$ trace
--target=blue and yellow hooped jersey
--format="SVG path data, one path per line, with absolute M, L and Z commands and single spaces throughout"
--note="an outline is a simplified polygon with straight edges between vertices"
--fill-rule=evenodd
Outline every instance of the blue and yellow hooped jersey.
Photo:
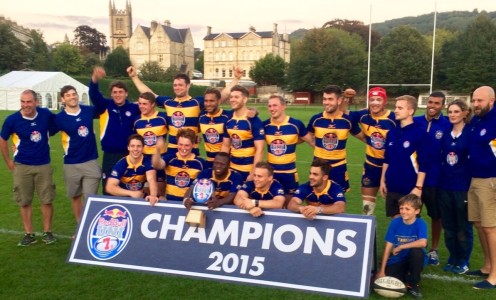
M 205 149 L 206 151 L 207 161 L 213 162 L 215 156 L 221 149 L 223 139 L 225 122 L 232 118 L 232 112 L 221 109 L 215 114 L 204 113 L 199 117 L 200 130 L 203 135 Z
M 295 192 L 293 197 L 294 197 L 306 202 L 309 205 L 315 206 L 324 205 L 331 205 L 339 201 L 346 202 L 343 189 L 340 185 L 333 181 L 328 180 L 327 185 L 321 193 L 317 192 L 311 187 L 309 182 L 301 185 L 298 188 Z
M 199 133 L 199 116 L 204 107 L 204 98 L 202 97 L 189 98 L 181 100 L 172 98 L 167 96 L 158 96 L 156 100 L 158 105 L 164 107 L 167 117 L 168 131 L 169 137 L 168 148 L 177 148 L 177 133 L 180 128 L 191 128 L 195 133 Z
M 308 134 L 308 131 L 302 122 L 289 116 L 287 116 L 285 120 L 278 124 L 269 119 L 263 122 L 265 135 L 265 139 L 267 146 L 268 153 L 267 156 L 268 162 L 274 167 L 274 171 L 278 173 L 291 173 L 296 172 L 296 147 L 300 138 Z
M 155 153 L 156 146 L 156 142 L 158 137 L 163 137 L 165 140 L 167 133 L 167 117 L 164 112 L 155 111 L 155 112 L 152 116 L 148 117 L 142 116 L 134 122 L 134 129 L 136 133 L 140 135 L 144 138 L 144 142 L 143 153 L 150 155 Z M 159 153 L 165 153 L 166 149 L 164 145 L 164 147 Z
M 366 163 L 381 168 L 384 161 L 385 144 L 388 131 L 396 127 L 397 125 L 393 111 L 388 110 L 381 116 L 375 117 L 366 109 L 355 112 L 350 112 L 350 116 L 357 120 L 366 138 Z
M 166 196 L 167 200 L 182 201 L 187 190 L 200 173 L 205 167 L 205 161 L 194 154 L 193 153 L 186 159 L 179 158 L 179 153 L 173 154 L 166 154 L 162 157 L 166 164 L 165 173 L 166 171 Z
M 137 164 L 133 164 L 130 160 L 128 155 L 119 160 L 114 167 L 109 177 L 118 179 L 120 187 L 127 190 L 136 191 L 142 190 L 146 181 L 146 172 L 153 169 L 150 157 L 144 156 Z
M 239 118 L 234 117 L 226 122 L 224 130 L 224 137 L 230 138 L 231 142 L 231 162 L 230 167 L 233 169 L 244 172 L 251 172 L 255 153 L 255 140 L 264 140 L 264 129 L 261 120 L 256 116 L 252 118 L 243 117 Z
M 315 135 L 315 142 L 314 157 L 327 160 L 334 164 L 338 162 L 346 162 L 346 144 L 350 131 L 354 136 L 360 132 L 358 125 L 349 115 L 339 112 L 337 116 L 333 118 L 326 112 L 322 112 L 313 116 L 310 120 L 307 129 Z

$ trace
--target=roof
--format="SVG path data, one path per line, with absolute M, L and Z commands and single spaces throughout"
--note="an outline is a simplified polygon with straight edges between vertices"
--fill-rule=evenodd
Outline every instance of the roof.
M 220 36 L 220 35 L 224 34 L 228 35 L 234 39 L 239 39 L 252 32 L 259 36 L 262 38 L 272 38 L 274 32 L 270 31 L 257 31 L 253 32 L 254 31 L 249 31 L 247 32 L 227 33 L 216 33 L 210 34 L 204 37 L 204 40 L 213 40 Z
M 188 29 L 177 29 L 169 26 L 163 25 L 161 25 L 166 33 L 173 42 L 180 43 L 185 43 L 186 36 L 188 32 Z

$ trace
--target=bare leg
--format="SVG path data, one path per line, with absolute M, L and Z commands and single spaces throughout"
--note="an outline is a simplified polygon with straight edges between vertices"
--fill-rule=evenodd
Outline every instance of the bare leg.
M 75 218 L 77 223 L 79 224 L 81 218 L 81 214 L 83 205 L 82 200 L 82 196 L 81 195 L 73 197 L 72 202 L 72 207 Z
M 33 233 L 32 222 L 32 205 L 28 205 L 24 206 L 21 206 L 20 209 L 21 220 L 22 220 L 25 232 L 28 233 Z
M 44 232 L 50 232 L 51 230 L 51 225 L 53 213 L 53 208 L 52 204 L 41 204 L 42 217 L 43 223 Z
M 475 222 L 473 223 L 477 230 L 481 247 L 483 252 L 484 260 L 483 266 L 480 268 L 481 272 L 485 273 L 489 273 L 491 269 L 491 263 L 490 259 L 488 242 L 486 238 L 486 236 L 480 222 Z
M 491 267 L 487 281 L 494 285 L 496 284 L 496 227 L 482 227 L 482 230 L 484 233 L 488 249 L 487 249 L 489 259 L 489 263 Z

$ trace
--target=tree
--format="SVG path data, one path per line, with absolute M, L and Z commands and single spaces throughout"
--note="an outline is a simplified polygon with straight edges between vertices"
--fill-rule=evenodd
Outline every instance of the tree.
M 21 69 L 25 67 L 28 61 L 28 57 L 26 47 L 16 38 L 8 24 L 0 24 L 0 71 L 8 71 Z
M 195 61 L 194 66 L 195 70 L 197 70 L 203 73 L 204 73 L 204 51 L 198 51 L 196 52 L 195 53 Z
M 409 26 L 399 26 L 382 38 L 379 44 L 372 53 L 371 64 L 371 83 L 377 83 L 400 84 L 426 84 L 430 82 L 431 57 L 431 48 L 428 44 L 426 38 L 420 34 L 418 30 Z M 419 92 L 421 88 L 401 88 L 391 88 L 391 94 L 400 93 L 407 93 L 414 94 Z
M 176 65 L 171 65 L 165 72 L 164 74 L 163 81 L 168 82 L 173 82 L 175 76 L 180 73 L 180 71 Z
M 107 75 L 115 77 L 127 77 L 127 69 L 130 65 L 131 67 L 131 63 L 128 52 L 121 47 L 118 47 L 108 55 L 104 63 L 104 65 Z
M 361 37 L 365 44 L 368 50 L 369 36 L 369 26 L 360 21 L 354 20 L 338 19 L 334 19 L 334 20 L 327 22 L 323 26 L 323 28 L 334 28 L 343 30 L 348 32 L 357 34 Z M 371 49 L 375 48 L 378 44 L 381 38 L 380 34 L 377 31 L 373 30 L 371 32 Z
M 341 86 L 350 86 L 356 89 L 365 85 L 367 61 L 367 54 L 362 40 L 358 35 L 349 33 L 338 29 L 313 29 L 308 31 L 302 39 L 293 43 L 291 51 L 292 57 L 289 65 L 288 78 L 288 83 L 293 90 L 303 90 L 320 91 L 326 86 L 330 84 L 335 84 Z
M 438 75 L 439 80 L 442 87 L 448 89 L 459 92 L 471 92 L 477 87 L 483 85 L 496 86 L 496 70 L 493 65 L 496 60 L 496 51 L 494 51 L 494 45 L 496 45 L 496 24 L 485 14 L 481 14 L 460 34 L 452 40 L 444 44 L 441 50 Z
M 100 55 L 106 53 L 108 48 L 107 45 L 106 36 L 100 32 L 96 29 L 86 25 L 79 25 L 74 31 L 75 36 L 73 43 L 79 47 L 82 54 L 94 53 Z
M 286 81 L 286 76 L 287 68 L 288 64 L 280 56 L 269 53 L 262 58 L 255 62 L 255 65 L 250 69 L 249 74 L 252 80 L 256 82 L 259 85 L 265 86 L 266 85 L 284 85 Z
M 82 60 L 79 51 L 77 47 L 68 43 L 61 43 L 55 50 L 53 54 L 53 60 L 54 68 L 59 71 L 72 75 L 79 74 L 81 70 L 82 66 Z
M 46 71 L 51 70 L 51 54 L 49 50 L 48 46 L 44 40 L 43 33 L 36 30 L 31 30 L 31 40 L 27 42 L 28 48 L 27 48 L 29 56 L 28 68 L 35 70 L 42 71 Z
M 139 67 L 140 75 L 139 73 L 140 77 L 143 81 L 153 81 L 158 82 L 163 80 L 165 76 L 165 72 L 164 70 L 157 61 L 148 61 L 143 64 Z

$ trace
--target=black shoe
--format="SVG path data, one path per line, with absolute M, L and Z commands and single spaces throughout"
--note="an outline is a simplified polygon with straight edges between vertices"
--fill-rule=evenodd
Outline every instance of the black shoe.
M 489 274 L 487 273 L 483 273 L 480 269 L 476 269 L 478 270 L 470 271 L 466 272 L 465 275 L 479 277 L 488 277 Z
M 18 246 L 29 246 L 36 243 L 37 241 L 34 233 L 26 233 L 23 238 L 18 244 Z
M 419 286 L 418 284 L 416 285 L 407 285 L 407 289 L 410 294 L 415 298 L 422 298 L 422 294 Z

